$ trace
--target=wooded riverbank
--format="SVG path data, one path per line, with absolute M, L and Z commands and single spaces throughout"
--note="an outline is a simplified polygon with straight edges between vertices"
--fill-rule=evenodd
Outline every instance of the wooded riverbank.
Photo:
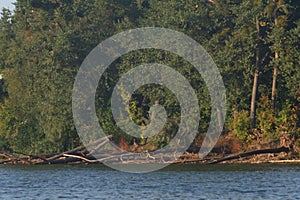
M 8 152 L 3 154 L 3 158 L 23 157 L 23 154 L 41 155 L 67 151 L 81 145 L 73 116 L 73 91 L 76 78 L 82 64 L 93 49 L 112 36 L 142 27 L 158 27 L 176 31 L 188 36 L 203 47 L 213 60 L 221 75 L 226 89 L 226 99 L 227 112 L 213 113 L 211 107 L 217 103 L 212 101 L 210 93 L 217 88 L 215 73 L 210 78 L 209 73 L 201 74 L 193 64 L 181 55 L 192 55 L 201 58 L 190 46 L 181 44 L 182 40 L 178 40 L 170 35 L 166 37 L 160 34 L 150 34 L 149 41 L 156 39 L 152 44 L 163 44 L 167 41 L 175 47 L 159 49 L 153 48 L 140 49 L 126 53 L 111 63 L 101 76 L 90 78 L 86 77 L 87 81 L 99 78 L 98 84 L 95 90 L 95 110 L 100 126 L 106 134 L 113 134 L 113 142 L 124 150 L 142 152 L 147 149 L 151 151 L 162 148 L 174 138 L 181 123 L 181 103 L 177 97 L 179 93 L 184 94 L 185 87 L 176 86 L 177 94 L 165 85 L 155 84 L 147 84 L 138 88 L 130 98 L 122 92 L 122 101 L 130 101 L 128 109 L 130 118 L 124 120 L 132 120 L 141 127 L 147 126 L 151 122 L 150 109 L 158 99 L 159 104 L 165 108 L 168 118 L 162 130 L 153 137 L 145 138 L 145 132 L 134 137 L 121 131 L 112 114 L 111 96 L 117 84 L 125 74 L 145 63 L 155 63 L 167 66 L 178 72 L 189 83 L 197 98 L 201 118 L 193 146 L 199 147 L 210 125 L 212 115 L 218 116 L 218 127 L 224 123 L 222 136 L 233 135 L 245 145 L 237 151 L 219 151 L 218 155 L 240 153 L 258 149 L 277 148 L 285 145 L 278 144 L 269 146 L 268 140 L 278 140 L 283 133 L 292 138 L 296 147 L 300 148 L 300 48 L 299 44 L 300 28 L 300 1 L 264 1 L 242 0 L 237 3 L 233 1 L 156 1 L 152 0 L 134 1 L 104 1 L 100 0 L 80 1 L 61 1 L 16 0 L 14 12 L 3 8 L 1 13 L 0 28 L 0 150 Z M 76 160 L 81 153 L 63 155 L 67 160 Z M 149 80 L 142 75 L 129 83 L 134 85 L 134 81 Z M 261 143 L 261 147 L 247 148 L 264 140 L 267 145 Z M 145 148 L 130 149 L 134 142 Z M 52 156 L 42 156 L 38 162 L 44 162 Z M 168 80 L 158 72 L 159 82 Z M 166 49 L 175 49 L 180 48 L 180 55 Z M 130 45 L 120 43 L 120 49 L 127 49 Z M 214 89 L 209 90 L 207 82 L 212 83 Z M 85 102 L 84 91 L 79 101 Z M 82 128 L 87 131 L 91 128 L 88 124 Z M 84 111 L 89 108 L 77 106 Z M 237 143 L 228 144 L 229 149 Z M 86 91 L 91 89 L 88 85 Z M 91 64 L 96 63 L 96 59 Z
M 146 151 L 137 153 L 131 152 L 112 152 L 100 150 L 102 148 L 107 144 L 112 136 L 107 136 L 109 137 L 101 138 L 85 146 L 80 146 L 65 152 L 54 154 L 32 155 L 25 154 L 18 152 L 0 152 L 0 164 L 9 164 L 13 165 L 17 164 L 34 165 L 57 164 L 100 164 L 104 163 L 108 160 L 116 164 L 137 164 L 160 163 L 167 164 L 165 163 L 176 164 L 208 164 L 231 163 L 256 163 L 254 164 L 263 163 L 300 163 L 300 158 L 293 156 L 293 149 L 291 148 L 282 146 L 278 148 L 273 148 L 261 149 L 231 154 L 218 154 L 214 153 L 204 158 L 200 158 L 198 154 L 194 152 L 190 153 L 188 151 L 175 160 L 177 154 L 173 152 L 169 153 L 154 154 L 150 151 Z

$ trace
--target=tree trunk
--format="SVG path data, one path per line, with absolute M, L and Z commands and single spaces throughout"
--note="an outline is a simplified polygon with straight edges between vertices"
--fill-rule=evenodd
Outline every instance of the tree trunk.
M 252 93 L 251 103 L 250 112 L 250 125 L 251 129 L 255 128 L 256 126 L 256 102 L 258 86 L 258 80 L 260 68 L 259 64 L 260 60 L 260 47 L 259 43 L 260 37 L 260 28 L 259 21 L 258 17 L 256 17 L 256 21 L 257 37 L 257 41 L 258 45 L 256 51 L 256 69 L 254 75 Z
M 218 106 L 217 110 L 217 114 L 218 124 L 218 128 L 220 132 L 223 130 L 224 121 L 223 120 L 223 115 L 222 111 Z
M 272 89 L 271 99 L 273 108 L 275 112 L 276 106 L 276 86 L 278 71 L 278 66 L 274 66 L 273 73 Z M 277 61 L 279 57 L 279 54 L 276 50 L 275 52 L 275 60 Z M 275 21 L 275 26 L 277 26 L 278 22 L 277 18 L 275 18 L 274 23 Z
M 275 112 L 276 106 L 276 84 L 277 80 L 278 70 L 277 66 L 274 66 L 273 74 L 272 89 L 272 97 L 271 95 L 272 105 Z M 275 59 L 278 59 L 278 52 L 275 52 Z
M 253 84 L 252 95 L 251 101 L 250 116 L 250 122 L 251 128 L 255 128 L 256 120 L 256 107 L 255 102 L 256 104 L 256 98 L 258 86 L 258 80 L 259 72 L 257 71 L 255 71 Z

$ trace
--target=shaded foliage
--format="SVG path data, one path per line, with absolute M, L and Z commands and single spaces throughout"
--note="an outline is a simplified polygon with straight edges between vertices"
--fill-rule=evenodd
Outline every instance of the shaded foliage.
M 72 148 L 80 143 L 74 126 L 71 103 L 72 88 L 76 74 L 83 60 L 96 45 L 110 36 L 127 29 L 141 27 L 164 27 L 183 32 L 202 44 L 213 58 L 221 72 L 227 91 L 227 115 L 224 133 L 232 132 L 245 142 L 249 142 L 253 133 L 250 126 L 250 104 L 254 73 L 259 72 L 258 91 L 255 101 L 257 116 L 256 126 L 265 137 L 277 139 L 282 130 L 294 135 L 300 135 L 299 118 L 300 64 L 299 42 L 300 32 L 299 5 L 296 1 L 280 0 L 265 1 L 261 0 L 232 0 L 222 1 L 197 0 L 173 0 L 167 1 L 145 0 L 128 1 L 110 0 L 105 1 L 97 0 L 86 1 L 80 0 L 17 0 L 14 12 L 3 8 L 0 23 L 0 74 L 4 77 L 0 81 L 0 149 L 11 149 L 28 153 L 57 152 Z M 131 69 L 143 63 L 158 63 L 170 66 L 186 77 L 195 90 L 199 101 L 201 116 L 199 135 L 206 133 L 210 118 L 210 101 L 207 89 L 199 73 L 188 63 L 178 56 L 166 51 L 148 49 L 128 53 L 113 63 L 100 79 L 96 95 L 96 105 L 99 122 L 107 134 L 112 134 L 115 142 L 131 144 L 135 142 L 154 148 L 162 148 L 175 136 L 180 120 L 180 107 L 178 101 L 172 92 L 166 88 L 158 85 L 147 85 L 137 90 L 130 100 L 130 115 L 137 125 L 146 126 L 150 121 L 149 110 L 157 99 L 167 109 L 168 120 L 163 130 L 152 138 L 133 138 L 120 130 L 115 124 L 109 107 L 113 89 L 119 78 Z M 276 110 L 272 105 L 272 87 L 273 71 L 278 68 L 276 83 Z

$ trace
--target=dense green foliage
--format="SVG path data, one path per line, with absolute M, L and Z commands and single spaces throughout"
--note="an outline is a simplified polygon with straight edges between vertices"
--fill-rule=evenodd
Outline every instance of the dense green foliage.
M 296 137 L 300 135 L 300 42 L 300 11 L 296 1 L 282 0 L 171 0 L 167 1 L 145 0 L 88 0 L 17 0 L 14 12 L 3 8 L 0 24 L 0 73 L 4 77 L 0 81 L 0 149 L 32 153 L 56 152 L 66 150 L 80 144 L 73 121 L 71 103 L 72 88 L 77 71 L 84 59 L 95 46 L 108 37 L 127 29 L 150 26 L 168 28 L 183 32 L 203 45 L 213 58 L 221 73 L 227 90 L 228 106 L 224 134 L 233 133 L 244 142 L 250 142 L 254 131 L 258 130 L 263 137 L 277 139 L 283 130 Z M 114 123 L 109 105 L 112 91 L 119 78 L 130 69 L 143 63 L 159 63 L 171 66 L 187 78 L 197 93 L 201 114 L 201 120 L 199 128 L 199 139 L 206 131 L 210 118 L 210 103 L 207 89 L 199 73 L 188 63 L 181 58 L 169 52 L 147 49 L 126 54 L 112 64 L 100 80 L 96 98 L 97 113 L 100 123 L 107 134 L 113 134 L 116 143 L 132 143 L 134 139 L 121 131 Z M 157 148 L 164 146 L 176 133 L 180 119 L 180 107 L 173 93 L 165 87 L 154 85 L 147 85 L 137 90 L 131 99 L 130 108 L 131 118 L 139 125 L 149 124 L 149 108 L 158 98 L 167 111 L 168 120 L 163 130 L 158 135 L 147 139 L 137 139 L 140 144 L 149 144 Z M 254 99 L 256 118 L 255 123 L 251 125 L 250 112 L 250 105 L 254 87 L 258 88 Z M 255 74 L 259 76 L 257 85 L 253 85 Z M 272 84 L 275 79 L 276 86 Z

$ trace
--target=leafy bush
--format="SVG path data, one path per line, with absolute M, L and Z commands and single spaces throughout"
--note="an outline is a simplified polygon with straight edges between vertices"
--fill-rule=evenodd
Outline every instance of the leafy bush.
M 234 115 L 231 122 L 230 122 L 229 126 L 237 137 L 244 142 L 245 142 L 248 140 L 250 127 L 250 120 L 249 113 L 247 110 L 243 110 L 239 112 L 238 111 L 234 111 Z

